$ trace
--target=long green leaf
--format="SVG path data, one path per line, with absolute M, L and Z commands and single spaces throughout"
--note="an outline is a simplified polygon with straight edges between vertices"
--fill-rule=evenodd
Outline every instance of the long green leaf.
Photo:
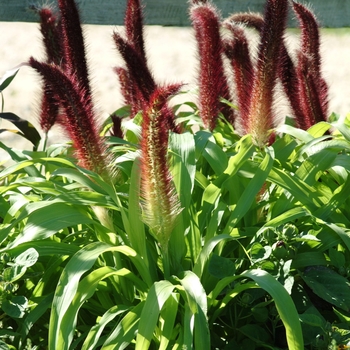
M 122 350 L 128 347 L 129 345 L 135 337 L 140 319 L 141 313 L 143 309 L 145 301 L 142 301 L 126 314 L 123 318 L 118 324 L 106 340 L 100 350 Z
M 315 188 L 308 185 L 301 180 L 286 172 L 274 166 L 269 173 L 268 180 L 286 190 L 306 207 L 309 211 L 314 212 L 318 208 L 324 205 L 327 201 L 327 196 L 323 193 Z
M 266 222 L 263 227 L 259 230 L 257 234 L 258 234 L 263 231 L 268 227 L 270 227 L 274 228 L 285 224 L 289 222 L 292 222 L 300 218 L 306 218 L 311 216 L 311 214 L 303 207 L 295 207 L 291 209 L 290 209 L 279 215 L 274 217 Z
M 7 249 L 6 247 L 6 252 L 12 256 L 16 256 L 27 250 L 29 248 L 33 248 L 38 251 L 38 252 L 41 257 L 45 256 L 60 255 L 64 256 L 65 255 L 73 255 L 80 249 L 77 246 L 60 242 L 58 242 L 51 240 L 40 240 L 36 241 L 32 241 L 23 243 L 18 245 L 13 248 Z
M 137 157 L 132 168 L 130 183 L 129 198 L 128 216 L 124 218 L 124 222 L 127 220 L 128 233 L 128 237 L 130 241 L 132 247 L 148 261 L 146 246 L 146 240 L 145 229 L 144 224 L 141 219 L 140 206 L 140 167 L 139 160 Z
M 73 256 L 67 264 L 60 277 L 55 293 L 50 320 L 49 335 L 49 349 L 58 349 L 57 345 L 60 341 L 63 319 L 78 290 L 80 277 L 93 266 L 99 255 L 108 251 L 121 253 L 129 257 L 146 282 L 150 281 L 149 273 L 141 257 L 136 254 L 136 252 L 129 247 L 125 246 L 119 246 L 115 247 L 101 242 L 94 242 L 84 247 Z M 68 349 L 65 344 L 61 350 Z
M 334 191 L 333 195 L 330 199 L 328 203 L 327 203 L 322 207 L 317 210 L 314 214 L 316 216 L 326 221 L 333 213 L 341 208 L 343 204 L 347 201 L 349 197 L 350 187 L 350 175 L 345 182 L 344 184 L 340 185 L 338 189 Z M 345 208 L 346 212 L 348 209 L 346 206 Z M 345 225 L 348 222 L 344 222 Z M 328 220 L 331 221 L 333 220 Z
M 205 266 L 209 259 L 209 257 L 216 245 L 221 242 L 228 239 L 234 239 L 229 235 L 225 234 L 221 234 L 214 237 L 207 241 L 203 247 L 199 256 L 193 268 L 193 272 L 200 278 L 201 278 Z
M 210 338 L 209 327 L 207 317 L 207 309 L 208 311 L 207 298 L 206 293 L 197 275 L 190 271 L 185 271 L 183 274 L 183 278 L 179 278 L 178 280 L 183 287 L 186 295 L 187 304 L 189 308 L 187 312 L 189 320 L 194 316 L 194 348 L 197 349 L 204 349 L 202 350 L 210 349 Z M 189 338 L 188 340 L 185 342 L 189 342 Z
M 264 270 L 249 270 L 239 275 L 224 278 L 218 282 L 214 290 L 210 294 L 208 298 L 209 300 L 209 305 L 211 305 L 226 286 L 238 279 L 242 277 L 247 277 L 253 280 L 263 289 L 270 294 L 274 301 L 278 312 L 286 330 L 287 341 L 289 350 L 303 350 L 304 348 L 302 332 L 298 314 L 294 303 L 287 291 L 280 282 Z M 222 308 L 234 297 L 242 291 L 254 287 L 249 283 L 247 287 L 243 287 L 238 286 L 238 289 L 235 288 L 228 296 L 224 298 Z M 221 311 L 219 310 L 214 315 L 214 320 Z
M 80 211 L 76 208 L 67 203 L 62 203 L 54 200 L 50 202 L 36 202 L 28 204 L 15 221 L 5 229 L 0 232 L 0 242 L 5 239 L 11 230 L 20 222 L 25 219 L 27 220 L 24 230 L 5 248 L 10 249 L 22 243 L 37 240 L 48 238 L 62 229 L 71 226 L 75 226 L 78 224 L 86 224 L 94 222 L 86 213 Z
M 17 74 L 20 68 L 20 66 L 18 66 L 16 67 L 6 71 L 4 75 L 1 77 L 0 82 L 0 92 L 1 92 L 10 85 L 10 84 Z
M 332 151 L 325 149 L 307 158 L 297 170 L 296 175 L 308 185 L 313 186 L 318 179 L 317 174 L 328 169 L 334 161 L 337 156 L 337 151 Z
M 244 277 L 248 277 L 252 279 L 263 289 L 271 295 L 275 303 L 278 312 L 286 330 L 287 341 L 289 350 L 303 350 L 304 348 L 303 338 L 301 326 L 295 304 L 284 287 L 276 279 L 266 272 L 262 270 L 251 270 L 245 272 L 240 276 Z
M 251 138 L 249 135 L 242 138 L 238 143 L 236 147 L 238 151 L 237 150 L 237 154 L 229 158 L 228 165 L 224 172 L 212 183 L 207 186 L 204 191 L 202 198 L 202 210 L 199 217 L 200 231 L 203 232 L 204 228 L 207 224 L 207 218 L 210 217 L 210 213 L 221 195 L 223 184 L 235 175 L 253 154 L 255 148 L 251 140 Z
M 154 333 L 161 309 L 165 303 L 171 295 L 173 291 L 176 286 L 168 281 L 160 281 L 155 283 L 150 289 L 144 306 L 141 315 L 138 332 L 136 340 L 136 350 L 144 350 L 148 349 Z
M 96 346 L 100 339 L 102 333 L 107 324 L 111 322 L 118 316 L 123 313 L 129 310 L 131 308 L 124 305 L 116 305 L 107 310 L 100 319 L 98 323 L 93 326 L 86 337 L 84 342 L 82 346 L 82 350 L 92 350 L 96 349 Z
M 204 131 L 200 131 L 195 134 L 196 149 L 207 161 L 211 167 L 215 172 L 218 175 L 222 174 L 225 170 L 227 166 L 227 157 L 225 153 L 215 142 L 215 140 L 211 133 Z
M 171 340 L 174 335 L 174 327 L 179 306 L 179 295 L 173 293 L 166 301 L 160 313 L 163 321 L 162 323 L 159 350 L 166 350 Z
M 45 158 L 40 158 L 32 160 L 25 160 L 18 163 L 5 168 L 1 173 L 0 171 L 0 179 L 1 179 L 12 174 L 20 171 L 25 168 L 33 166 L 35 164 L 39 164 L 46 165 L 46 163 L 50 163 L 51 164 L 70 168 L 75 166 L 73 163 L 68 160 L 61 158 L 49 158 L 43 157 Z M 40 174 L 37 170 L 37 173 L 32 175 L 33 176 L 40 176 Z
M 75 207 L 67 203 L 55 203 L 51 204 L 49 203 L 41 203 L 47 205 L 34 211 L 28 216 L 27 222 L 22 233 L 8 246 L 11 248 L 19 244 L 26 242 L 45 239 L 60 231 L 61 229 L 79 224 L 88 224 L 94 222 L 86 213 L 82 212 Z
M 182 205 L 183 207 L 188 208 L 190 204 L 191 195 L 194 185 L 196 171 L 195 146 L 194 137 L 189 133 L 178 134 L 172 133 L 169 140 L 169 146 L 171 150 L 171 169 L 174 183 Z
M 188 226 L 193 224 L 193 218 L 190 212 L 191 211 L 192 193 L 194 186 L 196 172 L 195 145 L 194 137 L 190 133 L 178 134 L 174 134 L 170 134 L 169 145 L 171 151 L 170 168 L 174 185 L 181 204 L 182 210 L 177 219 L 176 224 L 171 235 L 169 245 L 169 252 L 171 261 L 176 270 L 181 269 L 181 264 L 186 252 L 184 233 Z M 197 250 L 196 244 L 192 244 L 190 249 L 192 249 L 195 255 Z M 190 241 L 193 237 L 188 237 Z M 194 232 L 191 230 L 190 234 Z
M 78 312 L 84 302 L 94 294 L 99 282 L 114 275 L 129 278 L 137 284 L 138 290 L 144 290 L 145 293 L 146 286 L 145 283 L 135 276 L 129 271 L 125 269 L 118 270 L 112 267 L 106 266 L 94 270 L 89 274 L 80 282 L 71 304 L 63 316 L 60 329 L 60 336 L 57 343 L 57 348 L 61 349 L 65 348 L 66 344 L 71 344 L 75 330 L 76 322 L 78 316 Z
M 274 157 L 274 153 L 272 148 L 266 148 L 266 154 L 263 160 L 258 168 L 257 168 L 254 176 L 246 187 L 241 197 L 240 197 L 231 214 L 227 224 L 224 230 L 224 233 L 229 234 L 233 229 L 239 220 L 241 220 L 246 213 L 250 210 L 252 205 L 256 199 L 257 194 L 258 194 L 269 175 L 273 165 Z

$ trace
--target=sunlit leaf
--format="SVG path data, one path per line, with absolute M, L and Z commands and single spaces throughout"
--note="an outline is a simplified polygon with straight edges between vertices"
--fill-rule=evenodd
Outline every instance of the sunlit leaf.
M 1 77 L 0 82 L 0 92 L 1 92 L 10 85 L 10 84 L 17 74 L 20 68 L 21 67 L 17 67 L 15 68 L 14 68 L 5 72 L 5 74 Z
M 28 140 L 33 144 L 35 149 L 37 148 L 41 139 L 41 136 L 32 124 L 26 120 L 22 119 L 13 113 L 9 112 L 5 112 L 7 113 L 0 113 L 0 118 L 2 118 L 10 122 L 15 126 L 21 131 L 21 133 L 17 133 L 22 136 Z M 5 129 L 1 129 L 0 133 L 8 130 Z

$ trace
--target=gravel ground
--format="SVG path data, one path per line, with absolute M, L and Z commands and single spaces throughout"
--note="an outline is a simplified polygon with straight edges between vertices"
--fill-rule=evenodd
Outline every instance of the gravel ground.
M 195 51 L 196 47 L 192 29 L 186 28 L 151 26 L 146 28 L 146 47 L 151 66 L 157 81 L 165 83 L 182 81 L 191 84 L 195 82 L 197 64 Z M 98 26 L 88 25 L 84 27 L 88 50 L 88 58 L 98 114 L 103 118 L 122 105 L 122 101 L 116 76 L 111 69 L 121 63 L 112 41 L 112 33 L 115 28 L 110 26 Z M 342 114 L 350 113 L 350 31 L 343 29 L 338 30 L 322 30 L 322 51 L 324 76 L 330 87 L 330 110 Z M 27 60 L 31 56 L 38 58 L 43 58 L 40 35 L 37 24 L 29 23 L 16 23 L 0 22 L 0 77 L 6 71 Z M 22 67 L 14 81 L 3 93 L 5 101 L 4 110 L 15 114 L 30 121 L 37 127 L 38 104 L 40 99 L 40 81 L 38 75 L 28 67 Z M 25 145 L 21 138 L 3 132 L 0 136 L 0 141 L 17 148 L 21 148 Z M 62 139 L 59 130 L 53 130 L 50 142 L 56 142 Z M 293 46 L 297 41 L 297 34 L 291 34 L 290 42 Z M 0 121 L 0 128 L 8 127 L 4 121 Z

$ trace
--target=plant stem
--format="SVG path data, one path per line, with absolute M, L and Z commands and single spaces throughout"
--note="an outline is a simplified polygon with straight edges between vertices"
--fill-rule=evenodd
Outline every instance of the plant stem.
M 161 247 L 163 259 L 163 266 L 164 278 L 165 280 L 169 280 L 171 275 L 170 272 L 170 259 L 168 246 L 166 247 Z

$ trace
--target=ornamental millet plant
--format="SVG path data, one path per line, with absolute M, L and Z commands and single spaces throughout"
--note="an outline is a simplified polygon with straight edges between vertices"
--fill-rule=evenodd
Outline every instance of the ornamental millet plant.
M 220 21 L 216 8 L 208 2 L 195 2 L 191 9 L 191 16 L 197 40 L 200 59 L 199 88 L 199 110 L 205 126 L 211 130 L 215 127 L 218 115 L 221 110 L 220 101 L 221 96 L 227 99 L 229 89 L 222 59 L 222 55 L 225 51 L 228 55 L 235 74 L 236 86 L 240 109 L 239 128 L 243 130 L 243 134 L 252 134 L 255 143 L 261 147 L 268 140 L 270 131 L 275 125 L 276 116 L 273 115 L 273 104 L 274 92 L 277 81 L 281 47 L 283 42 L 283 36 L 286 24 L 288 4 L 288 0 L 268 0 L 266 6 L 263 29 L 262 27 L 256 67 L 253 68 L 250 60 L 249 51 L 242 31 L 232 27 L 230 29 L 234 37 L 233 41 L 223 41 L 220 32 Z
M 258 51 L 257 64 L 255 71 L 247 109 L 241 110 L 242 117 L 243 128 L 247 134 L 251 134 L 256 144 L 260 146 L 264 145 L 268 139 L 270 130 L 274 127 L 276 118 L 274 115 L 273 106 L 274 92 L 278 76 L 278 69 L 281 49 L 283 41 L 283 36 L 286 24 L 288 5 L 288 0 L 268 0 L 266 6 L 264 18 L 264 24 L 260 36 L 260 42 Z
M 199 112 L 207 129 L 214 130 L 220 112 L 244 134 L 252 134 L 255 143 L 261 147 L 268 141 L 270 132 L 278 123 L 273 110 L 274 92 L 279 78 L 287 95 L 291 101 L 295 101 L 293 107 L 298 124 L 305 129 L 317 121 L 325 119 L 327 106 L 327 86 L 320 74 L 319 42 L 317 22 L 311 12 L 304 6 L 293 2 L 293 9 L 297 13 L 302 29 L 302 40 L 297 65 L 290 58 L 283 40 L 289 0 L 267 0 L 264 16 L 241 14 L 222 24 L 217 9 L 208 1 L 192 1 L 190 13 L 197 41 L 200 60 L 199 79 Z M 168 238 L 178 210 L 167 164 L 167 138 L 170 131 L 180 132 L 180 127 L 176 123 L 174 115 L 166 100 L 178 91 L 179 86 L 171 85 L 167 87 L 157 84 L 148 66 L 144 44 L 142 7 L 139 0 L 128 0 L 125 18 L 125 34 L 114 31 L 113 39 L 117 49 L 124 60 L 126 66 L 114 68 L 120 79 L 122 93 L 126 103 L 131 105 L 132 117 L 138 112 L 142 112 L 141 169 L 143 206 L 145 220 L 158 238 L 162 249 L 166 250 Z M 42 124 L 48 129 L 54 120 L 65 128 L 73 141 L 79 165 L 96 172 L 109 181 L 111 177 L 106 147 L 98 133 L 85 54 L 85 49 L 78 11 L 73 0 L 58 0 L 60 13 L 57 17 L 50 9 L 43 8 L 39 13 L 42 19 L 42 31 L 47 54 L 47 62 L 40 62 L 31 57 L 29 64 L 41 74 L 44 80 L 45 95 L 42 109 L 47 111 L 46 100 L 51 101 L 54 118 L 48 112 L 41 115 Z M 223 59 L 224 53 L 228 57 L 234 76 L 239 112 L 234 121 L 233 111 L 221 102 L 222 97 L 230 101 L 230 89 Z M 260 42 L 256 62 L 252 59 L 244 29 L 235 25 L 234 21 L 247 23 L 260 31 Z M 120 120 L 114 116 L 114 134 L 122 137 Z M 222 26 L 229 30 L 230 39 L 223 39 L 220 31 Z M 163 196 L 170 202 L 162 208 L 160 200 Z M 158 231 L 164 223 L 165 231 Z M 308 42 L 314 38 L 314 45 Z
M 288 52 L 286 45 L 282 43 L 278 72 L 278 76 L 281 82 L 285 94 L 289 101 L 295 121 L 296 126 L 305 130 L 320 121 L 326 121 L 328 113 L 328 85 L 322 77 L 321 70 L 319 27 L 315 15 L 304 5 L 292 1 L 292 8 L 296 15 L 300 23 L 301 31 L 301 39 L 300 48 L 297 53 L 296 63 L 294 63 Z M 242 23 L 261 32 L 264 26 L 264 19 L 260 14 L 252 13 L 239 13 L 231 15 L 226 21 L 232 26 Z
M 321 72 L 320 40 L 319 33 L 319 27 L 316 19 L 314 15 L 308 8 L 303 5 L 293 1 L 293 8 L 300 23 L 301 31 L 301 44 L 298 52 L 297 75 L 298 85 L 301 107 L 304 117 L 305 126 L 309 127 L 318 122 L 327 120 L 328 112 L 328 87 L 326 82 L 323 78 Z
M 125 63 L 126 67 L 117 67 L 114 69 L 119 78 L 122 93 L 125 103 L 131 106 L 131 118 L 139 112 L 143 111 L 148 108 L 150 100 L 152 95 L 159 87 L 155 80 L 149 67 L 145 51 L 143 28 L 143 19 L 142 6 L 139 0 L 128 0 L 124 19 L 125 33 L 124 35 L 118 31 L 114 31 L 113 36 L 114 42 L 119 53 L 122 57 Z M 163 108 L 163 113 L 171 130 L 175 132 L 180 132 L 180 127 L 175 123 L 174 114 L 167 104 Z
M 320 72 L 319 36 L 316 18 L 306 6 L 286 0 L 267 0 L 264 16 L 254 13 L 242 13 L 234 14 L 221 24 L 232 36 L 228 39 L 219 34 L 219 16 L 215 7 L 211 5 L 209 1 L 192 1 L 191 17 L 195 30 L 198 46 L 200 59 L 199 82 L 199 109 L 206 127 L 212 130 L 215 126 L 218 114 L 220 97 L 227 97 L 227 79 L 222 65 L 221 54 L 224 51 L 230 62 L 234 79 L 234 89 L 237 97 L 238 113 L 235 113 L 234 124 L 239 134 L 252 134 L 254 142 L 260 146 L 267 142 L 270 133 L 281 121 L 274 109 L 275 97 L 277 82 L 281 82 L 284 92 L 290 103 L 296 126 L 306 130 L 315 123 L 326 119 L 328 111 L 328 90 L 327 85 Z M 299 19 L 302 31 L 302 38 L 296 64 L 292 60 L 285 45 L 284 38 L 289 2 Z M 260 41 L 256 60 L 252 60 L 244 30 L 239 24 L 241 23 L 253 27 L 260 33 Z M 206 122 L 211 115 L 211 126 Z M 212 16 L 203 15 L 209 13 L 209 8 Z M 200 20 L 204 23 L 200 27 Z
M 131 103 L 132 114 L 142 111 L 142 132 L 140 144 L 141 151 L 140 164 L 142 215 L 144 221 L 149 227 L 151 232 L 158 242 L 163 254 L 165 274 L 169 274 L 168 244 L 173 227 L 180 208 L 179 201 L 174 188 L 168 166 L 168 140 L 170 131 L 179 131 L 175 124 L 174 115 L 168 104 L 168 99 L 179 91 L 182 84 L 163 86 L 156 84 L 148 66 L 144 47 L 141 3 L 137 0 L 130 0 L 127 4 L 127 10 L 125 16 L 125 37 L 114 31 L 113 38 L 118 50 L 125 62 L 126 68 L 118 67 L 116 71 L 121 81 L 121 86 L 125 101 Z
M 56 112 L 58 107 L 59 113 L 55 118 L 55 122 L 61 125 L 72 140 L 78 162 L 80 166 L 98 173 L 106 180 L 110 181 L 112 174 L 109 164 L 109 158 L 106 154 L 106 147 L 98 132 L 97 118 L 94 109 L 85 53 L 85 47 L 78 9 L 73 0 L 58 0 L 60 14 L 58 22 L 54 21 L 54 17 L 45 10 L 39 10 L 42 19 L 51 18 L 50 23 L 51 29 L 46 30 L 49 24 L 42 23 L 44 44 L 48 53 L 58 51 L 63 54 L 60 61 L 56 55 L 48 54 L 47 62 L 40 62 L 32 57 L 29 61 L 29 65 L 40 73 L 43 78 L 44 86 L 44 107 L 47 99 L 51 99 Z M 52 126 L 52 116 L 45 108 L 41 115 L 41 125 Z M 55 26 L 55 31 L 51 28 Z M 59 48 L 54 51 L 54 47 Z
M 167 115 L 168 111 L 167 102 L 168 98 L 177 93 L 181 85 L 176 84 L 167 86 L 163 88 L 158 88 L 152 95 L 150 99 L 149 106 L 143 112 L 140 165 L 141 171 L 141 192 L 143 216 L 144 221 L 149 227 L 151 232 L 155 237 L 159 244 L 163 254 L 165 274 L 169 273 L 168 245 L 170 238 L 177 216 L 180 211 L 180 203 L 174 187 L 168 165 L 168 151 L 169 125 L 167 121 Z
M 64 64 L 63 49 L 60 38 L 61 32 L 61 18 L 54 13 L 52 8 L 48 7 L 44 7 L 40 8 L 35 8 L 40 17 L 40 29 L 42 34 L 46 56 L 46 62 L 49 64 L 55 64 L 57 65 Z M 43 90 L 40 114 L 40 125 L 46 135 L 55 123 L 59 113 L 59 101 L 52 88 L 49 82 L 44 79 Z
M 219 99 L 224 98 L 230 101 L 229 90 L 226 76 L 224 71 L 224 67 L 222 55 L 224 50 L 220 33 L 220 19 L 216 9 L 210 2 L 194 1 L 190 10 L 190 14 L 196 37 L 198 46 L 199 62 L 199 111 L 205 127 L 211 131 L 215 128 L 217 119 L 220 112 L 226 111 L 226 117 L 233 122 L 233 109 L 229 110 Z

